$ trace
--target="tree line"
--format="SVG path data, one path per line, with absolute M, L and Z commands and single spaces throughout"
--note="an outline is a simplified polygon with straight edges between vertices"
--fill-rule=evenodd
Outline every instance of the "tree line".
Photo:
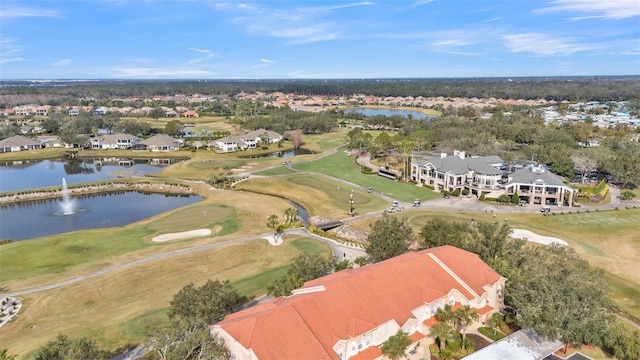
M 0 106 L 14 105 L 17 99 L 44 104 L 57 105 L 74 98 L 99 98 L 151 97 L 156 95 L 195 94 L 216 94 L 233 95 L 242 92 L 252 93 L 261 92 L 265 93 L 280 92 L 305 95 L 348 96 L 355 94 L 378 96 L 466 97 L 510 99 L 541 99 L 561 101 L 617 101 L 638 99 L 640 92 L 640 76 L 619 76 L 617 77 L 592 77 L 506 78 L 394 79 L 379 79 L 267 80 L 228 80 L 180 81 L 153 80 L 147 81 L 101 81 L 77 83 L 77 82 L 32 85 L 32 83 L 16 81 L 3 81 L 0 90 Z

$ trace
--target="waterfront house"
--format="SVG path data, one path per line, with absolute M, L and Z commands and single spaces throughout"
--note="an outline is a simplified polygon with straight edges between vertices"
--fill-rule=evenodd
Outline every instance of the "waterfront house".
M 20 135 L 16 135 L 5 139 L 0 140 L 0 152 L 13 152 L 17 151 L 38 149 L 42 148 L 42 143 L 38 140 L 30 138 Z
M 154 152 L 162 152 L 175 151 L 180 149 L 183 145 L 183 141 L 163 134 L 158 134 L 140 142 L 139 145 L 145 146 L 147 150 Z

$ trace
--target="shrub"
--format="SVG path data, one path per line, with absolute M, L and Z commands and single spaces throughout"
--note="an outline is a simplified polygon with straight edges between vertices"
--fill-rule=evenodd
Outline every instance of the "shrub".
M 479 201 L 485 201 L 486 197 L 485 199 L 485 194 L 483 193 L 482 192 L 479 198 Z
M 425 188 L 432 190 L 434 190 L 434 187 L 432 185 L 426 184 L 421 185 Z
M 455 189 L 451 194 L 454 196 L 459 196 L 460 194 L 460 189 Z
M 469 195 L 469 190 L 465 188 L 465 189 L 462 190 L 462 195 Z

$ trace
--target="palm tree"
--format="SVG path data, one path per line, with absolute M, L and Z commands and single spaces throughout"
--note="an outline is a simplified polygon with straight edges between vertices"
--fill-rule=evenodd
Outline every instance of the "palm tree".
M 446 347 L 446 343 L 455 339 L 456 334 L 455 330 L 451 325 L 446 322 L 439 322 L 434 325 L 431 330 L 431 334 L 434 338 L 438 340 L 439 344 L 440 352 Z
M 287 208 L 284 213 L 286 223 L 293 223 L 297 216 L 297 210 L 294 208 Z
M 505 323 L 504 319 L 504 315 L 500 313 L 495 313 L 488 319 L 486 323 L 494 332 L 494 334 L 496 334 L 498 329 L 500 329 Z
M 275 233 L 275 240 L 277 244 L 277 239 L 280 227 L 279 219 L 277 215 L 273 214 L 271 215 L 270 215 L 267 221 L 267 226 L 272 229 Z
M 392 360 L 397 360 L 403 357 L 406 351 L 407 346 L 411 345 L 411 340 L 406 333 L 400 330 L 394 335 L 389 337 L 388 340 L 383 343 L 381 347 L 382 352 L 387 355 Z
M 468 304 L 463 307 L 458 309 L 453 312 L 456 324 L 456 328 L 461 332 L 463 341 L 463 350 L 464 348 L 464 340 L 466 337 L 466 331 L 469 325 L 478 319 L 479 317 L 476 311 L 472 309 Z
M 470 338 L 463 338 L 462 343 L 462 348 L 471 352 L 475 351 L 475 342 Z
M 451 305 L 447 304 L 442 308 L 438 308 L 436 315 L 437 318 L 453 327 L 456 323 L 456 319 Z

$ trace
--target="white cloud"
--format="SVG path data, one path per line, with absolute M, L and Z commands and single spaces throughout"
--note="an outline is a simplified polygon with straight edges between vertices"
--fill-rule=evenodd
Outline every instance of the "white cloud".
M 25 61 L 25 59 L 21 57 L 7 58 L 3 56 L 0 59 L 0 64 L 3 64 L 11 62 L 16 62 Z
M 184 69 L 174 69 L 152 68 L 121 68 L 116 70 L 115 77 L 132 78 L 176 78 L 185 77 L 208 76 L 212 75 L 214 73 L 206 70 Z
M 557 37 L 539 33 L 522 33 L 520 34 L 507 35 L 502 37 L 506 46 L 510 52 L 526 52 L 531 53 L 537 56 L 543 56 L 570 55 L 579 52 L 593 49 L 593 46 L 576 43 L 571 39 Z
M 267 59 L 263 59 L 265 58 L 261 59 L 260 58 L 260 62 L 267 64 L 271 64 L 275 62 L 274 61 Z
M 206 55 L 204 57 L 196 58 L 192 59 L 188 61 L 188 64 L 196 64 L 212 58 L 216 56 L 215 55 L 211 50 L 194 48 L 191 47 L 187 49 Z
M 62 59 L 60 60 L 55 62 L 50 65 L 55 66 L 66 66 L 72 63 L 72 59 Z
M 425 5 L 430 3 L 434 1 L 435 0 L 419 0 L 412 3 L 411 7 L 417 7 Z
M 572 17 L 573 20 L 580 20 L 594 18 L 602 18 L 615 20 L 633 17 L 640 16 L 640 5 L 637 0 L 556 0 L 549 3 L 549 6 L 533 11 L 537 13 L 564 12 L 586 12 L 596 14 L 592 16 L 584 16 Z
M 12 5 L 4 5 L 2 10 L 0 13 L 0 18 L 7 19 L 19 18 L 26 17 L 60 17 L 61 13 L 55 10 L 42 8 L 38 7 L 31 7 Z
M 264 36 L 287 39 L 287 44 L 303 44 L 338 39 L 344 37 L 350 24 L 344 22 L 336 23 L 332 14 L 343 9 L 374 5 L 371 1 L 349 3 L 283 9 L 275 8 L 244 6 L 240 9 L 221 4 L 215 4 L 216 8 L 237 13 L 241 11 L 240 15 L 230 18 L 230 22 L 244 26 L 249 34 L 257 36 Z

